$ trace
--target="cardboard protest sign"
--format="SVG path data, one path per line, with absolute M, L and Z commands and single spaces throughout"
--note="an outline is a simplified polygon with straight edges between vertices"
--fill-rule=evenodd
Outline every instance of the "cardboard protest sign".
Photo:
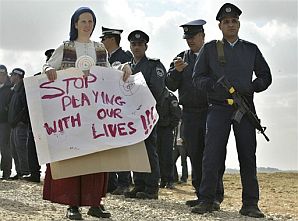
M 141 73 L 131 76 L 127 82 L 122 82 L 122 72 L 111 68 L 94 66 L 90 70 L 90 75 L 86 78 L 83 77 L 83 73 L 75 67 L 57 72 L 57 80 L 53 81 L 49 81 L 45 75 L 30 77 L 24 79 L 31 122 L 37 148 L 38 159 L 40 164 L 64 160 L 97 152 L 135 144 L 147 138 L 151 132 L 158 119 L 158 115 L 155 108 L 155 100 L 146 84 L 144 77 Z
M 116 148 L 91 154 L 86 155 L 79 157 L 69 159 L 55 162 L 51 163 L 51 171 L 53 179 L 58 179 L 87 174 L 102 172 L 128 171 L 147 172 L 151 172 L 149 161 L 144 142 L 142 142 L 126 147 Z

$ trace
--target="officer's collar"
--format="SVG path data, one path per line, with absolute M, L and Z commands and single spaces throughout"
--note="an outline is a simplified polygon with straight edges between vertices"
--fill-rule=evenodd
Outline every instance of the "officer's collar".
M 239 40 L 239 38 L 238 38 L 232 43 L 227 40 L 225 41 L 232 47 L 234 47 Z
M 110 53 L 109 56 L 110 58 L 112 55 L 113 54 L 122 47 L 119 47 L 117 48 Z

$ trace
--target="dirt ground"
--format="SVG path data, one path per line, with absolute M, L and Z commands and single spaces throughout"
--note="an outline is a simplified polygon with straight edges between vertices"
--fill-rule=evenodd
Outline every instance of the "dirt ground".
M 298 220 L 298 205 L 297 207 L 298 199 L 298 173 L 259 173 L 258 176 L 260 192 L 260 199 L 259 206 L 264 213 L 267 214 L 277 215 L 280 214 L 285 215 L 285 218 L 294 218 Z M 240 174 L 225 174 L 224 178 L 225 194 L 225 198 L 223 203 L 223 207 L 241 207 L 241 191 L 242 191 L 240 178 Z
M 193 188 L 189 182 L 183 185 L 176 185 L 176 188 L 172 190 L 166 189 L 160 189 L 159 200 L 145 201 L 126 199 L 122 196 L 116 196 L 108 195 L 105 200 L 107 209 L 112 213 L 112 218 L 103 220 L 123 221 L 140 220 L 148 221 L 159 220 L 170 220 L 174 221 L 181 220 L 209 220 L 219 220 L 250 221 L 255 219 L 241 216 L 238 212 L 241 206 L 241 187 L 239 174 L 225 174 L 224 178 L 225 192 L 225 199 L 221 206 L 221 211 L 212 214 L 202 215 L 192 214 L 189 208 L 185 205 L 185 201 L 195 197 Z M 35 184 L 20 180 L 18 181 L 4 181 L 0 180 L 0 221 L 13 220 L 34 220 L 38 221 L 51 220 L 66 220 L 65 215 L 66 206 L 55 204 L 42 200 L 42 184 Z M 297 206 L 298 200 L 298 173 L 262 173 L 258 174 L 260 190 L 260 201 L 259 205 L 262 211 L 266 214 L 266 218 L 256 220 L 298 220 L 298 210 Z M 94 218 L 86 215 L 88 208 L 82 208 L 82 212 L 84 216 L 84 220 L 94 220 Z

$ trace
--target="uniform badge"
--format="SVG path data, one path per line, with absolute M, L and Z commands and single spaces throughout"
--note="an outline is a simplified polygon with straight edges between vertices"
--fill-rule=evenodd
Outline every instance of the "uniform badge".
M 156 67 L 156 70 L 157 76 L 162 77 L 164 76 L 164 70 L 162 68 Z
M 141 37 L 140 34 L 135 34 L 135 38 L 139 39 Z
M 224 10 L 228 13 L 232 12 L 231 11 L 231 8 L 229 7 L 228 7 Z
M 173 100 L 171 103 L 173 107 L 177 107 L 178 105 L 178 101 L 177 100 Z

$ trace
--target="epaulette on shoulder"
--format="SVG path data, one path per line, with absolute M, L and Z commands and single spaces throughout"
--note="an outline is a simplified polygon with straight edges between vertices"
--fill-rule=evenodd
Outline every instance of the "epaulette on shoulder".
M 148 58 L 149 61 L 159 62 L 160 60 L 161 59 L 155 58 Z
M 128 50 L 124 52 L 126 53 L 125 54 L 130 58 L 134 57 L 133 56 L 132 53 Z
M 211 45 L 216 44 L 217 40 L 212 40 L 206 43 L 204 44 L 207 45 Z
M 252 45 L 256 45 L 254 43 L 241 39 L 239 39 L 239 41 L 245 44 Z

